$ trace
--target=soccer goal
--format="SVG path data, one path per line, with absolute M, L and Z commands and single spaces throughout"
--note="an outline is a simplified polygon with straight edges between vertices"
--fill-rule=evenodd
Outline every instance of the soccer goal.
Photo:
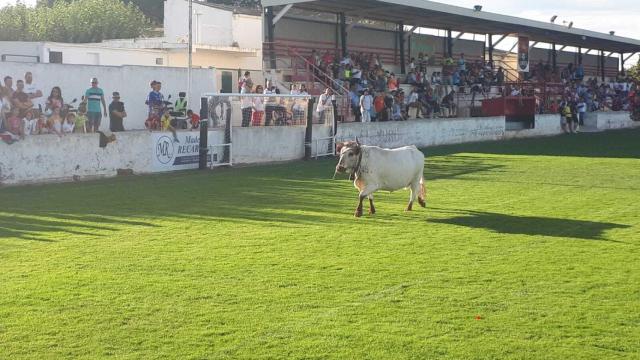
M 207 162 L 211 168 L 222 166 L 229 166 L 234 164 L 234 137 L 250 138 L 255 141 L 264 142 L 263 151 L 275 151 L 274 147 L 282 145 L 274 142 L 269 142 L 271 137 L 275 138 L 275 134 L 283 132 L 271 128 L 286 127 L 291 128 L 283 133 L 300 134 L 300 145 L 304 144 L 306 158 L 333 155 L 334 141 L 334 107 L 320 108 L 316 106 L 314 97 L 309 95 L 284 95 L 273 93 L 263 94 L 220 94 L 208 93 L 203 95 L 203 105 L 206 109 L 207 129 Z M 312 135 L 314 124 L 323 125 L 317 134 Z M 246 150 L 241 148 L 236 143 L 235 152 Z M 244 146 L 255 146 L 254 142 L 249 144 L 245 141 Z M 300 130 L 290 130 L 295 128 Z

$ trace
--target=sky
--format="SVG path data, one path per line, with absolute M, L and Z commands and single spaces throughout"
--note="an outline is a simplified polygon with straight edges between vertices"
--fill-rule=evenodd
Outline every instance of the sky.
M 557 15 L 556 24 L 562 24 L 563 21 L 574 22 L 574 27 L 606 33 L 612 30 L 616 32 L 616 35 L 640 39 L 640 0 L 618 0 L 614 1 L 594 0 L 536 0 L 532 1 L 500 0 L 452 0 L 450 1 L 438 1 L 443 3 L 470 8 L 476 5 L 482 5 L 484 11 L 510 15 L 540 21 L 548 22 L 553 15 Z M 0 7 L 15 3 L 15 0 L 0 0 Z M 37 0 L 21 0 L 28 5 L 34 5 Z
M 445 3 L 470 8 L 477 4 L 482 5 L 484 11 L 505 14 L 548 22 L 552 15 L 558 15 L 557 23 L 573 21 L 575 27 L 607 33 L 611 30 L 615 30 L 617 35 L 640 39 L 640 25 L 637 21 L 640 17 L 640 1 L 634 0 L 618 0 L 614 2 L 599 0 L 537 0 L 528 2 L 509 0 L 454 0 L 450 1 L 439 1 Z M 0 0 L 0 7 L 15 3 L 15 0 Z M 36 4 L 36 0 L 21 0 L 28 5 Z

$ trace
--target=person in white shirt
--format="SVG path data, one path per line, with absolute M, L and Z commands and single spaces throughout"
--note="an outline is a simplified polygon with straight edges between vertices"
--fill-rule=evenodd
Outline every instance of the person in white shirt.
M 300 93 L 296 84 L 291 84 L 290 89 L 290 94 L 293 95 L 300 95 Z
M 251 126 L 262 126 L 262 120 L 264 116 L 264 97 L 252 97 L 252 109 L 253 111 L 251 121 Z M 261 85 L 256 85 L 256 95 L 264 91 Z
M 25 116 L 23 120 L 23 132 L 25 136 L 36 135 L 37 131 L 37 119 L 34 118 L 33 110 L 27 110 Z
M 69 113 L 64 121 L 62 125 L 62 133 L 66 134 L 70 134 L 74 132 L 75 124 L 75 114 L 71 113 Z
M 40 106 L 44 109 L 44 105 L 43 102 L 44 100 L 42 91 L 33 83 L 33 76 L 31 72 L 26 72 L 25 74 L 24 91 L 29 97 L 33 104 L 36 109 Z
M 318 103 L 316 109 L 320 122 L 323 123 L 325 122 L 325 114 L 327 110 L 331 111 L 333 106 L 332 101 L 333 92 L 331 88 L 327 88 L 323 94 L 319 96 Z
M 370 94 L 368 89 L 365 89 L 363 94 L 360 98 L 360 104 L 361 118 L 363 123 L 370 122 L 371 122 L 371 115 L 370 113 L 373 102 L 373 98 Z
M 242 127 L 247 127 L 250 125 L 253 109 L 253 97 L 241 97 L 241 102 L 242 124 L 241 122 Z M 251 94 L 252 86 L 249 82 L 243 82 L 240 93 L 243 94 Z
M 584 98 L 580 98 L 579 102 L 577 103 L 576 107 L 578 114 L 578 124 L 581 126 L 585 125 L 584 124 L 584 120 L 587 108 L 586 102 L 585 102 Z

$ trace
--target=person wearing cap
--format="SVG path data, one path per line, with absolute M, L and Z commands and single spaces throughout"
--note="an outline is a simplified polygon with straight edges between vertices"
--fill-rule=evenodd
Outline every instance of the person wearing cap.
M 183 116 L 183 118 L 186 114 L 187 106 L 186 93 L 184 92 L 179 92 L 179 97 L 175 102 L 174 107 L 174 111 L 175 113 L 179 113 L 179 116 Z
M 87 104 L 87 121 L 86 126 L 88 134 L 89 133 L 97 132 L 100 126 L 103 112 L 104 114 L 105 118 L 107 115 L 107 108 L 104 96 L 104 93 L 102 89 L 98 87 L 98 78 L 91 78 L 91 87 L 85 91 L 85 100 Z M 102 103 L 102 112 L 100 106 Z
M 125 131 L 123 124 L 123 120 L 127 115 L 125 108 L 124 103 L 120 101 L 120 96 L 119 92 L 113 92 L 112 97 L 112 101 L 109 106 L 110 129 L 112 132 L 116 132 Z

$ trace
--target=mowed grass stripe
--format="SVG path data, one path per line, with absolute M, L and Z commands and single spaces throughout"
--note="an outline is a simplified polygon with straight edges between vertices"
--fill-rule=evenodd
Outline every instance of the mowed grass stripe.
M 376 193 L 377 215 L 353 219 L 357 192 L 346 179 L 332 181 L 334 159 L 271 166 L 114 179 L 102 181 L 0 189 L 0 358 L 394 358 L 559 358 L 639 358 L 640 320 L 640 222 L 637 217 L 640 200 L 638 129 L 595 134 L 426 148 L 427 208 L 405 213 L 408 192 Z

